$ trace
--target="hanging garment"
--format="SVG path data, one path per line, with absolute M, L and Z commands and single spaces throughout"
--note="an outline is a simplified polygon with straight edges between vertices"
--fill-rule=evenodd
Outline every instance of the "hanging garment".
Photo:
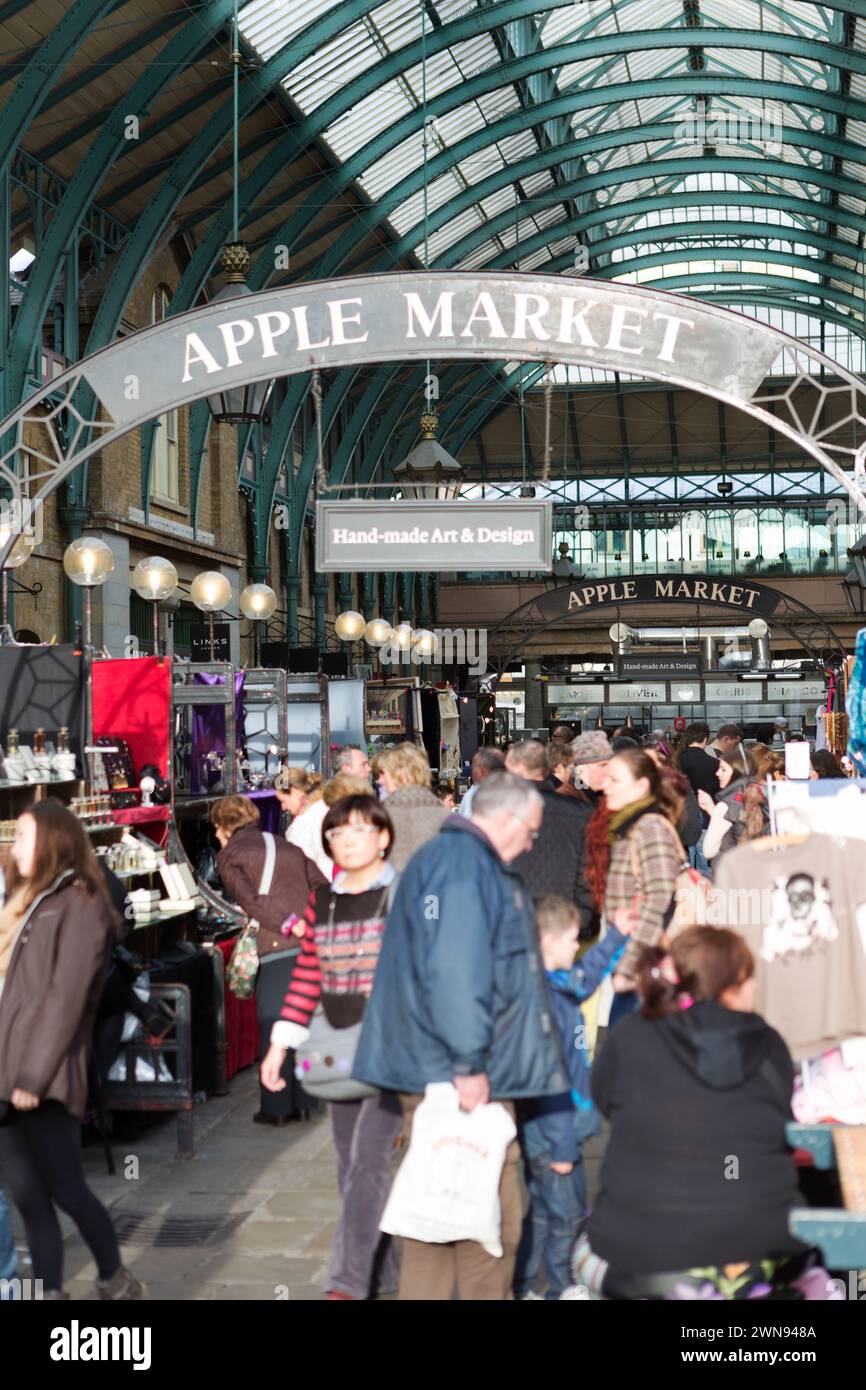
M 438 763 L 440 780 L 455 778 L 460 774 L 462 766 L 460 755 L 460 723 L 457 701 L 453 690 L 438 691 L 438 700 L 440 720 L 440 746 Z
M 815 1057 L 862 1033 L 866 1014 L 866 877 L 862 870 L 862 844 L 814 833 L 798 844 L 756 850 L 752 842 L 731 851 L 722 858 L 715 874 L 711 925 L 731 927 L 745 937 L 755 957 L 757 992 L 755 1010 L 781 1034 L 796 1060 Z
M 846 704 L 848 719 L 848 755 L 853 763 L 858 776 L 866 776 L 866 628 L 859 630 L 856 638 L 855 659 L 849 684 Z
M 822 706 L 816 713 L 816 728 L 815 751 L 828 749 L 828 743 L 824 708 Z

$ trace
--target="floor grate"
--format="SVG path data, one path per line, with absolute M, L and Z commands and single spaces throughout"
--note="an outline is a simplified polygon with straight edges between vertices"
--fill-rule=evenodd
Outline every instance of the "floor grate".
M 217 1216 L 174 1216 L 158 1213 L 138 1213 L 123 1211 L 111 1213 L 120 1244 L 178 1248 L 220 1244 L 230 1238 L 236 1230 L 249 1216 L 248 1212 Z

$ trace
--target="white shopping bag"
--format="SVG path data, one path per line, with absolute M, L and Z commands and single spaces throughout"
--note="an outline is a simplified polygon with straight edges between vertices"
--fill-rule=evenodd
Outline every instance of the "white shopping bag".
M 478 1242 L 494 1257 L 502 1257 L 499 1186 L 507 1148 L 517 1131 L 505 1107 L 494 1102 L 467 1112 L 460 1109 L 457 1089 L 450 1083 L 430 1084 L 415 1113 L 410 1147 L 399 1169 L 380 1225 L 381 1231 L 430 1243 L 470 1240 Z

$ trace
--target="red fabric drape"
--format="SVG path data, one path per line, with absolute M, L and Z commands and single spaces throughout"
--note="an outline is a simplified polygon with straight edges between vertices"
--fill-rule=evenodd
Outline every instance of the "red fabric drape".
M 93 665 L 93 737 L 111 736 L 125 739 L 129 746 L 137 775 L 144 764 L 156 764 L 164 778 L 168 776 L 170 687 L 171 675 L 170 659 L 154 657 L 96 661 Z

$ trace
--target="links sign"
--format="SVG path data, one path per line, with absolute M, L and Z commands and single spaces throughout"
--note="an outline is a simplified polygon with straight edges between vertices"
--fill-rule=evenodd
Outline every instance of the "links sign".
M 706 304 L 660 291 L 582 279 L 421 272 L 368 276 L 294 286 L 222 301 L 164 321 L 124 341 L 123 354 L 107 349 L 82 363 L 84 377 L 116 424 L 129 426 L 180 405 L 251 382 L 322 368 L 419 359 L 466 359 L 533 360 L 596 365 L 676 382 L 746 403 L 751 399 L 780 350 L 777 333 L 763 325 Z

